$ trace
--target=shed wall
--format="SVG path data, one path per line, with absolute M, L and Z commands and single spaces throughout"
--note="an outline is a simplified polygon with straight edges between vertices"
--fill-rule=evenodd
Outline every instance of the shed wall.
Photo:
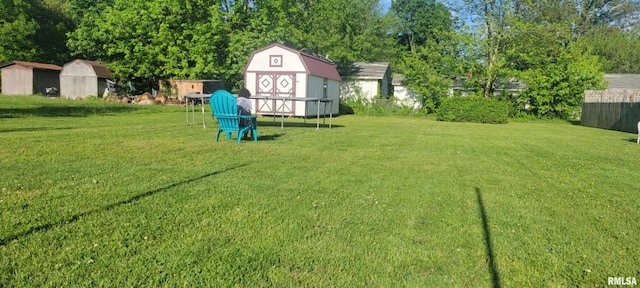
M 596 90 L 585 91 L 585 98 L 582 106 L 581 125 L 598 128 L 628 132 L 633 133 L 637 133 L 637 124 L 640 119 L 640 90 L 608 89 L 610 90 Z
M 255 54 L 252 57 L 246 68 L 246 72 L 268 71 L 271 72 L 307 72 L 298 54 L 296 54 L 290 51 L 276 46 L 265 50 Z M 277 56 L 282 56 L 280 61 Z
M 2 76 L 2 94 L 9 95 L 29 95 L 33 94 L 33 73 L 31 69 L 18 65 L 13 65 L 5 67 L 1 70 Z
M 397 103 L 417 109 L 421 106 L 418 98 L 418 94 L 414 91 L 407 88 L 409 87 L 402 85 L 395 85 L 394 90 L 393 97 L 396 98 Z
M 92 66 L 80 61 L 75 61 L 69 63 L 64 66 L 62 71 L 60 74 L 60 93 L 61 97 L 74 99 L 79 97 L 81 98 L 85 98 L 89 96 L 98 96 L 103 94 L 99 90 L 98 79 Z
M 98 78 L 94 76 L 83 76 L 61 75 L 60 78 L 60 93 L 61 97 L 73 99 L 80 97 L 81 98 L 85 98 L 91 96 L 97 96 L 102 94 L 98 92 Z
M 342 82 L 342 88 L 341 86 L 342 93 L 342 97 L 349 98 L 354 98 L 361 97 L 366 99 L 371 100 L 379 94 L 379 80 L 373 79 L 352 79 Z

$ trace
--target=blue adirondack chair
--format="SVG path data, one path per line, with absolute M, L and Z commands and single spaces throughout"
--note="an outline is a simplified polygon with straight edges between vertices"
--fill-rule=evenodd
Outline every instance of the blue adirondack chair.
M 217 120 L 219 127 L 216 137 L 217 142 L 222 131 L 225 131 L 227 139 L 232 139 L 232 133 L 237 133 L 237 142 L 240 143 L 243 134 L 247 132 L 251 131 L 255 142 L 258 138 L 257 133 L 257 121 L 255 115 L 239 115 L 238 111 L 237 100 L 232 94 L 225 90 L 218 90 L 212 94 L 209 101 L 212 109 L 212 115 Z M 250 123 L 244 123 L 248 121 L 246 119 L 250 120 Z

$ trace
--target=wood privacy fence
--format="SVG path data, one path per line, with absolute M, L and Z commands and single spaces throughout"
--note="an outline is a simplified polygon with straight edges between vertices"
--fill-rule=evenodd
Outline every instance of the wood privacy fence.
M 634 133 L 638 132 L 637 124 L 640 119 L 640 90 L 620 89 L 609 89 L 605 90 L 589 90 L 585 91 L 585 97 L 582 106 L 581 125 L 586 126 L 627 132 Z

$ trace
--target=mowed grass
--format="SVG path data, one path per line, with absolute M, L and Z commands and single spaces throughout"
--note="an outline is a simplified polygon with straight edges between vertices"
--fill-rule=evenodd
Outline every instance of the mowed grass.
M 515 122 L 503 125 L 438 122 L 430 118 L 341 116 L 333 119 L 333 128 L 315 128 L 315 120 L 286 119 L 284 131 L 268 117 L 259 118 L 259 142 L 215 141 L 216 123 L 207 116 L 207 130 L 199 124 L 186 125 L 183 107 L 145 107 L 41 98 L 0 96 L 0 286 L 9 287 L 177 287 L 532 287 L 607 286 L 608 277 L 640 277 L 640 149 L 634 134 L 583 127 L 555 121 Z

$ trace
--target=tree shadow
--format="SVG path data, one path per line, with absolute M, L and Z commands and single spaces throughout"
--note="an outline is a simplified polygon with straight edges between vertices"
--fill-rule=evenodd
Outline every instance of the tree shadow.
M 475 191 L 477 199 L 480 215 L 482 222 L 484 235 L 484 239 L 488 261 L 488 268 L 491 275 L 492 281 L 492 287 L 497 288 L 501 287 L 500 281 L 499 272 L 495 259 L 491 238 L 491 236 L 487 214 L 485 209 L 481 192 L 480 188 L 475 187 Z
M 4 246 L 12 241 L 25 237 L 38 232 L 51 230 L 52 228 L 59 227 L 76 222 L 83 217 L 111 210 L 120 206 L 128 204 L 170 189 L 179 186 L 200 180 L 209 177 L 236 169 L 247 165 L 247 163 L 235 166 L 226 168 L 222 170 L 209 173 L 196 177 L 175 183 L 159 188 L 142 193 L 131 197 L 127 199 L 98 208 L 77 214 L 67 218 L 62 219 L 56 222 L 49 223 L 34 227 L 22 232 L 2 238 L 0 238 L 0 246 Z
M 76 128 L 66 127 L 25 127 L 23 128 L 18 128 L 4 129 L 0 129 L 0 133 L 17 132 L 27 132 L 37 131 L 58 130 L 63 130 L 74 129 Z
M 92 115 L 100 115 L 122 113 L 134 111 L 140 109 L 136 105 L 120 106 L 109 106 L 83 107 L 71 106 L 73 107 L 63 106 L 53 106 L 45 105 L 40 107 L 28 108 L 0 108 L 0 118 L 21 118 L 30 116 L 43 117 L 86 117 Z

